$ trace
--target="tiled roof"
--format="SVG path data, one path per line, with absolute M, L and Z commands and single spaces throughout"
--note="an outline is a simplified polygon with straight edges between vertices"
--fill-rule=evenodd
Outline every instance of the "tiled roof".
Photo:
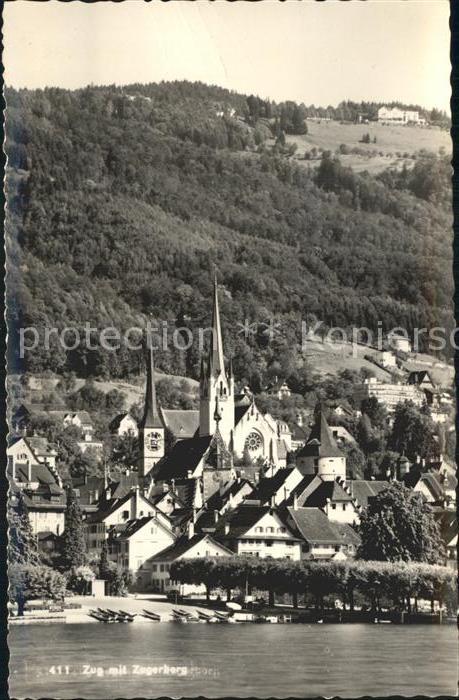
M 153 516 L 146 516 L 140 518 L 129 520 L 124 523 L 120 526 L 115 529 L 113 535 L 118 539 L 127 539 L 132 536 L 142 528 L 149 522 L 154 520 Z
M 309 492 L 307 490 L 308 488 L 314 480 L 318 480 L 320 478 L 313 474 L 309 474 L 304 476 L 300 482 L 293 488 L 288 498 L 285 502 L 285 505 L 293 505 L 294 497 L 297 496 L 297 501 L 299 506 L 303 506 L 307 496 Z
M 298 507 L 296 510 L 292 507 L 288 507 L 287 510 L 302 538 L 307 542 L 317 544 L 334 544 L 336 545 L 345 543 L 354 544 L 348 531 L 329 520 L 323 511 L 318 508 L 310 507 Z
M 42 485 L 56 485 L 56 479 L 48 467 L 42 463 L 35 463 L 30 465 L 32 480 L 30 481 L 37 482 Z M 19 483 L 26 483 L 29 481 L 28 476 L 28 465 L 24 463 L 15 463 L 15 481 Z M 8 467 L 8 475 L 12 478 L 12 469 L 10 465 Z
M 186 535 L 181 536 L 175 543 L 171 545 L 161 552 L 150 558 L 147 562 L 164 561 L 172 561 L 180 557 L 197 544 L 206 540 L 213 544 L 223 548 L 228 555 L 233 555 L 233 552 L 228 549 L 223 545 L 209 536 L 208 534 L 196 534 L 190 538 Z
M 164 409 L 162 413 L 166 426 L 173 434 L 177 440 L 187 439 L 193 437 L 196 433 L 199 427 L 199 410 L 194 410 Z
M 132 472 L 128 475 L 122 474 L 112 479 L 109 484 L 112 499 L 120 499 L 132 492 L 132 488 L 138 486 L 138 472 Z
M 286 459 L 288 452 L 286 444 L 284 440 L 282 439 L 278 439 L 277 442 L 277 454 L 279 459 Z
M 349 495 L 339 483 L 335 480 L 326 481 L 322 480 L 322 483 L 318 484 L 317 488 L 310 493 L 305 500 L 304 505 L 307 507 L 314 507 L 321 508 L 325 506 L 328 500 L 335 502 L 352 502 L 353 497 Z
M 378 494 L 389 486 L 389 482 L 382 480 L 350 480 L 346 482 L 353 497 L 357 503 L 359 505 L 363 508 L 367 508 L 369 499 L 378 495 Z
M 251 500 L 258 500 L 263 504 L 269 501 L 279 490 L 293 471 L 295 468 L 281 468 L 271 477 L 265 477 L 261 479 L 250 496 Z

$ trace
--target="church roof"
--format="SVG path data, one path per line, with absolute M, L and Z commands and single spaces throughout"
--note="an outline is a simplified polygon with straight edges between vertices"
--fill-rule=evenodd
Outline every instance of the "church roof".
M 343 457 L 343 454 L 337 445 L 323 412 L 319 411 L 317 415 L 316 420 L 306 444 L 299 451 L 298 456 L 305 457 L 313 456 L 314 457 Z
M 153 469 L 155 481 L 169 481 L 173 479 L 187 478 L 188 471 L 194 471 L 201 461 L 209 447 L 212 440 L 212 436 L 199 436 L 177 441 L 171 451 L 161 459 Z
M 147 374 L 144 415 L 139 425 L 140 428 L 164 427 L 157 406 L 155 384 L 153 350 L 151 346 L 148 348 L 147 365 Z
M 173 434 L 175 438 L 179 440 L 193 437 L 198 429 L 200 419 L 199 410 L 162 409 L 160 410 L 166 426 Z
M 235 406 L 235 426 L 238 425 L 238 424 L 245 415 L 252 405 L 250 400 L 250 402 L 248 403 L 240 403 L 236 405 Z
M 209 356 L 209 370 L 212 375 L 216 376 L 220 375 L 225 376 L 225 368 L 223 350 L 223 345 L 219 312 L 218 289 L 217 279 L 216 276 L 214 280 L 213 301 L 212 324 L 212 337 L 211 348 Z

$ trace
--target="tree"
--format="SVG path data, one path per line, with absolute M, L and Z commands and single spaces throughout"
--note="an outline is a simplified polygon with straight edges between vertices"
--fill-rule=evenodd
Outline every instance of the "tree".
M 108 545 L 106 539 L 102 545 L 99 561 L 98 568 L 98 574 L 99 578 L 104 580 L 108 580 L 110 571 L 108 556 Z
M 359 531 L 362 542 L 358 553 L 361 558 L 369 560 L 437 563 L 444 559 L 444 547 L 440 534 L 439 528 L 429 507 L 425 502 L 421 494 L 415 492 L 398 482 L 393 482 L 389 487 L 370 500 L 368 506 L 362 513 Z
M 36 537 L 33 533 L 27 508 L 22 494 L 19 493 L 14 497 L 17 503 L 13 506 L 10 499 L 8 506 L 8 524 L 9 528 L 8 533 L 8 558 L 9 564 L 38 565 L 40 560 L 38 550 Z
M 47 566 L 38 566 L 25 564 L 13 564 L 8 568 L 9 592 L 9 596 L 11 600 L 17 603 L 19 617 L 24 614 L 25 605 L 28 600 L 41 598 L 57 600 L 63 600 L 66 588 L 66 580 L 63 575 Z
M 109 460 L 112 467 L 122 469 L 120 470 L 131 469 L 136 469 L 138 465 L 140 457 L 140 442 L 139 437 L 130 432 L 119 436 L 114 436 L 112 442 L 112 451 Z
M 60 558 L 60 564 L 63 570 L 67 570 L 84 565 L 87 559 L 86 550 L 86 545 L 82 515 L 80 507 L 74 491 L 70 486 L 66 489 L 67 497 L 67 502 L 65 514 L 65 520 L 64 531 L 61 539 L 60 546 L 61 555 Z
M 393 426 L 389 439 L 389 448 L 394 451 L 405 455 L 411 462 L 415 462 L 417 457 L 423 458 L 427 458 L 435 452 L 436 444 L 434 437 L 435 433 L 435 426 L 430 416 L 424 413 L 411 402 L 406 402 L 397 405 L 395 409 Z

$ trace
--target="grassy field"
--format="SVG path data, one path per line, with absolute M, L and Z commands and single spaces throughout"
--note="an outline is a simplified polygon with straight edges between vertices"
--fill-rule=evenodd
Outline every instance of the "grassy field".
M 405 162 L 409 168 L 415 163 L 411 156 L 423 149 L 437 153 L 441 147 L 449 154 L 452 150 L 452 141 L 449 133 L 436 127 L 425 128 L 410 126 L 387 126 L 376 123 L 364 124 L 341 124 L 337 122 L 317 122 L 307 121 L 308 135 L 286 136 L 287 143 L 294 143 L 298 146 L 295 157 L 300 164 L 315 166 L 319 161 L 303 161 L 304 153 L 314 148 L 336 152 L 342 143 L 350 149 L 359 148 L 367 155 L 353 154 L 339 156 L 343 164 L 353 168 L 357 173 L 366 170 L 372 174 L 376 174 L 389 167 L 401 168 Z M 371 144 L 359 143 L 365 133 L 370 134 Z M 376 143 L 372 142 L 376 136 Z

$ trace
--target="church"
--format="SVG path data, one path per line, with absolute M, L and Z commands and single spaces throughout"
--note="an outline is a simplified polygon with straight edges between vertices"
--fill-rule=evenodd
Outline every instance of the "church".
M 139 479 L 148 493 L 160 484 L 178 484 L 190 479 L 199 480 L 200 488 L 195 490 L 191 504 L 198 508 L 224 483 L 235 476 L 236 472 L 253 476 L 255 471 L 275 470 L 286 466 L 288 453 L 291 449 L 291 433 L 287 424 L 259 411 L 249 390 L 245 389 L 241 394 L 235 394 L 234 379 L 231 362 L 225 361 L 220 320 L 217 279 L 213 291 L 212 336 L 208 353 L 201 361 L 199 396 L 199 423 L 193 436 L 177 440 L 169 453 L 165 454 L 165 439 L 166 421 L 156 398 L 153 353 L 149 348 L 144 414 L 139 426 L 141 453 L 139 469 Z

